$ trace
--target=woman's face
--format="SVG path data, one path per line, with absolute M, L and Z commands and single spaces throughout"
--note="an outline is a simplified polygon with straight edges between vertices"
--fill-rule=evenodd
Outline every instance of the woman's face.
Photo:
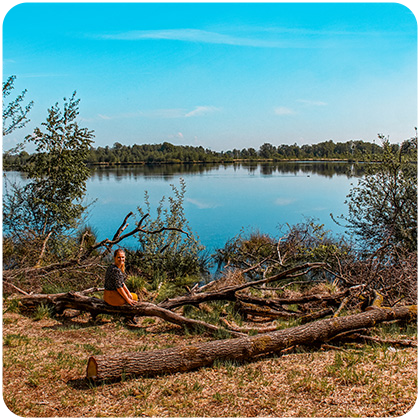
M 122 252 L 118 252 L 114 258 L 115 265 L 120 268 L 120 267 L 124 265 L 125 261 L 125 254 Z

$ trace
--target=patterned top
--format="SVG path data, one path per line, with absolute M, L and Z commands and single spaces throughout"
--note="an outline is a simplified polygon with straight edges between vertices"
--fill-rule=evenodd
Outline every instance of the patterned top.
M 123 272 L 114 264 L 113 264 L 108 267 L 108 268 L 105 275 L 105 284 L 104 286 L 105 290 L 116 290 L 119 288 L 123 287 L 125 280 L 125 276 Z

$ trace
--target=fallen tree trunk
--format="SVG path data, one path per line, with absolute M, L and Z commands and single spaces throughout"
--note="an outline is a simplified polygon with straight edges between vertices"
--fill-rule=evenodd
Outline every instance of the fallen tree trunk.
M 250 337 L 212 341 L 207 343 L 143 352 L 120 353 L 91 356 L 88 361 L 87 370 L 87 378 L 95 380 L 117 380 L 126 376 L 153 375 L 186 371 L 210 365 L 216 360 L 235 360 L 240 361 L 249 360 L 259 355 L 277 352 L 289 347 L 297 345 L 309 345 L 319 342 L 324 342 L 346 331 L 370 327 L 384 321 L 407 319 L 417 316 L 417 306 L 410 307 L 386 308 L 377 308 L 358 314 L 322 320 L 311 323 L 274 332 Z
M 93 297 L 87 297 L 83 293 L 69 292 L 67 293 L 26 295 L 20 298 L 20 304 L 28 309 L 32 309 L 41 304 L 53 306 L 57 313 L 62 313 L 67 309 L 75 309 L 90 313 L 94 319 L 99 314 L 106 314 L 119 315 L 128 317 L 145 316 L 159 317 L 171 323 L 178 325 L 201 329 L 213 333 L 221 330 L 219 327 L 205 322 L 184 317 L 169 310 L 147 302 L 140 302 L 133 306 L 128 305 L 118 306 L 113 306 L 109 305 L 103 300 Z M 234 331 L 228 331 L 234 336 L 244 336 L 244 334 Z

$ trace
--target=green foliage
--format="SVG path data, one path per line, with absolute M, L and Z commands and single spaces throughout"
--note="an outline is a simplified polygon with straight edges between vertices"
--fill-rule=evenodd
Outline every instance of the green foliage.
M 14 99 L 8 103 L 5 103 L 5 99 L 11 94 L 14 88 L 14 82 L 17 76 L 10 76 L 3 84 L 2 90 L 3 100 L 3 137 L 11 133 L 15 130 L 23 127 L 30 121 L 27 116 L 33 105 L 33 101 L 29 102 L 23 109 L 21 103 L 22 103 L 27 92 L 26 89 Z
M 75 227 L 86 208 L 82 203 L 86 189 L 86 182 L 90 173 L 84 162 L 91 144 L 93 135 L 91 131 L 79 127 L 76 118 L 79 113 L 79 102 L 74 93 L 68 102 L 65 98 L 63 112 L 57 104 L 49 109 L 47 120 L 42 125 L 45 129 L 36 128 L 32 135 L 26 137 L 26 141 L 33 143 L 36 147 L 36 153 L 32 155 L 24 169 L 27 173 L 28 183 L 23 186 L 14 184 L 7 186 L 5 195 L 3 216 L 5 223 L 6 231 L 18 236 L 23 236 L 28 230 L 35 236 L 58 235 L 68 229 Z
M 141 208 L 137 208 L 142 221 L 142 231 L 137 234 L 139 248 L 135 251 L 126 250 L 127 266 L 139 268 L 142 277 L 147 278 L 153 289 L 159 289 L 158 300 L 180 293 L 184 293 L 189 286 L 198 281 L 201 274 L 205 271 L 207 262 L 203 254 L 204 248 L 199 242 L 192 231 L 185 216 L 183 204 L 186 190 L 185 181 L 180 179 L 180 189 L 171 184 L 173 196 L 162 198 L 156 210 L 154 218 L 150 216 L 151 210 L 148 193 L 145 193 L 146 212 Z
M 384 152 L 380 161 L 369 166 L 367 173 L 351 191 L 347 197 L 348 211 L 348 216 L 341 216 L 346 222 L 350 232 L 362 241 L 366 249 L 376 249 L 385 245 L 390 244 L 409 251 L 417 250 L 417 166 L 411 162 L 417 157 L 417 133 L 416 136 L 404 142 L 399 146 L 392 145 L 382 136 Z
M 125 283 L 130 291 L 139 294 L 141 293 L 148 288 L 149 285 L 147 281 L 144 277 L 132 275 L 129 275 L 127 278 Z
M 292 145 L 283 144 L 278 146 L 265 142 L 258 150 L 251 148 L 236 149 L 218 152 L 199 146 L 174 145 L 166 142 L 159 144 L 147 144 L 126 146 L 117 142 L 111 147 L 107 146 L 103 147 L 91 148 L 86 158 L 85 163 L 99 165 L 114 165 L 139 163 L 146 164 L 178 164 L 183 163 L 188 165 L 195 163 L 229 163 L 239 159 L 251 162 L 257 161 L 310 160 L 333 160 L 366 161 L 368 157 L 380 156 L 384 153 L 380 146 L 369 142 L 351 140 L 343 143 L 330 140 L 322 143 L 300 146 L 296 144 Z M 4 156 L 4 164 L 8 167 L 13 167 L 26 160 L 27 156 L 16 153 Z
M 53 313 L 53 309 L 49 306 L 42 303 L 41 304 L 37 306 L 34 312 L 33 317 L 34 320 L 37 321 L 44 319 L 51 318 Z
M 197 276 L 192 276 L 184 275 L 186 276 L 172 278 L 162 277 L 159 279 L 156 278 L 152 285 L 152 287 L 156 288 L 157 292 L 155 299 L 156 302 L 160 302 L 168 298 L 172 298 L 178 296 L 184 295 L 191 287 L 191 286 L 196 283 L 201 279 Z

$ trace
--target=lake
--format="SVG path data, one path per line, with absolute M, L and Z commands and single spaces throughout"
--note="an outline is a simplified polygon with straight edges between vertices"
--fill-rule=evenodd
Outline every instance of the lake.
M 87 223 L 94 228 L 98 235 L 98 239 L 111 238 L 129 212 L 137 213 L 137 207 L 145 207 L 144 201 L 145 191 L 149 194 L 152 211 L 156 208 L 163 196 L 172 195 L 171 183 L 180 188 L 180 178 L 185 179 L 186 187 L 184 207 L 186 216 L 191 228 L 198 236 L 202 244 L 211 252 L 224 246 L 226 241 L 237 235 L 243 230 L 247 232 L 255 230 L 279 237 L 279 227 L 299 223 L 311 218 L 336 234 L 344 233 L 344 229 L 337 225 L 330 217 L 331 212 L 335 217 L 347 212 L 347 206 L 343 203 L 352 186 L 363 173 L 363 168 L 343 162 L 287 162 L 281 163 L 190 165 L 141 165 L 128 167 L 96 168 L 87 183 L 87 202 L 96 201 L 90 208 Z M 121 243 L 122 246 L 135 247 L 137 242 L 133 237 Z M 23 176 L 16 172 L 7 172 L 6 177 L 24 180 Z M 134 219 L 130 218 L 128 230 L 134 227 Z

